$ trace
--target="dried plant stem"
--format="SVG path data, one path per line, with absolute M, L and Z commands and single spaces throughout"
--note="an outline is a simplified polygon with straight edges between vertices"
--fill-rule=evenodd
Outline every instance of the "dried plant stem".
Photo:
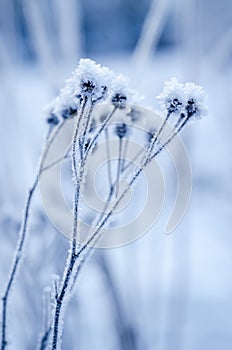
M 168 113 L 166 117 L 163 121 L 160 127 L 157 132 L 153 137 L 150 144 L 148 149 L 147 154 L 145 157 L 145 163 L 149 157 L 150 155 L 151 157 L 152 151 L 153 151 L 156 144 L 169 118 L 171 114 L 172 113 Z
M 50 323 L 51 325 L 50 318 L 50 309 L 51 291 L 49 290 L 45 290 L 43 294 L 43 329 L 41 334 L 40 334 L 38 343 L 36 349 L 39 350 L 45 350 L 47 346 L 50 332 Z
M 123 168 L 124 170 L 126 160 L 128 147 L 129 143 L 129 138 L 126 138 L 126 140 L 124 146 L 122 161 L 121 171 L 123 171 Z
M 77 233 L 78 215 L 79 199 L 80 193 L 81 179 L 83 171 L 84 170 L 80 169 L 84 167 L 80 167 L 79 172 L 78 174 L 77 163 L 77 159 L 76 154 L 77 148 L 78 134 L 82 121 L 87 103 L 87 98 L 85 98 L 81 109 L 80 114 L 77 118 L 77 121 L 74 132 L 72 144 L 72 166 L 74 178 L 74 202 L 73 207 L 74 205 L 73 212 L 74 219 L 73 221 L 72 242 L 72 252 L 74 255 L 76 251 L 77 239 Z M 82 153 L 81 148 L 80 151 L 80 158 Z M 80 149 L 80 145 L 79 143 L 79 147 Z
M 109 137 L 108 129 L 106 127 L 105 132 L 106 147 L 107 163 L 107 169 L 109 185 L 110 191 L 112 191 L 112 183 L 113 185 L 112 175 L 111 158 L 110 154 Z
M 70 287 L 70 282 L 76 259 L 77 236 L 78 220 L 78 215 L 80 192 L 81 184 L 83 173 L 83 159 L 81 160 L 79 170 L 77 164 L 77 147 L 82 147 L 79 142 L 78 133 L 80 132 L 80 128 L 85 112 L 88 100 L 86 97 L 83 101 L 80 113 L 77 117 L 77 121 L 75 126 L 72 144 L 72 151 L 71 155 L 72 159 L 72 167 L 74 179 L 74 189 L 73 212 L 73 220 L 72 235 L 72 239 L 70 243 L 71 247 L 67 258 L 67 262 L 63 277 L 62 284 L 60 288 L 60 292 L 55 301 L 54 318 L 52 328 L 52 339 L 51 348 L 54 350 L 58 348 L 59 349 L 61 345 L 61 339 L 63 328 L 63 321 L 60 316 L 63 307 L 64 310 L 64 300 L 67 294 Z M 82 156 L 82 151 L 83 150 L 79 149 L 80 155 L 80 159 Z
M 117 180 L 115 183 L 110 185 L 110 190 L 104 207 L 98 219 L 97 218 L 97 223 L 92 226 L 97 226 L 101 221 L 105 213 L 108 209 L 111 199 L 112 199 L 115 187 L 117 184 Z M 85 256 L 81 257 L 81 258 L 75 272 L 74 281 L 74 283 L 71 289 L 72 290 L 74 286 L 78 276 L 84 264 L 90 255 L 90 254 L 92 251 L 91 247 L 87 247 L 89 248 L 86 251 Z
M 178 123 L 176 128 L 175 128 L 173 132 L 166 142 L 160 146 L 160 147 L 153 155 L 152 154 L 148 160 L 147 158 L 147 164 L 149 164 L 164 148 L 169 144 L 170 144 L 177 134 L 181 131 L 188 121 L 188 119 L 189 118 L 185 117 L 182 122 Z
M 119 180 L 121 172 L 122 164 L 122 138 L 119 138 L 119 142 L 118 157 L 117 175 L 116 182 L 117 183 L 116 187 L 116 191 L 115 196 L 117 197 L 119 189 Z
M 153 151 L 162 132 L 171 114 L 169 112 L 166 117 L 163 121 L 160 127 L 156 133 L 154 135 L 150 144 L 147 151 L 145 151 L 145 155 L 143 155 L 143 157 L 145 161 L 152 155 L 152 151 Z M 144 151 L 142 148 L 135 156 L 129 164 L 127 164 L 122 167 L 122 171 L 124 172 L 132 166 L 133 166 L 133 163 Z M 177 124 L 175 127 L 176 128 Z
M 67 264 L 64 272 L 62 286 L 61 284 L 60 292 L 56 300 L 52 330 L 51 349 L 53 350 L 60 349 L 61 344 L 61 340 L 63 328 L 63 321 L 61 318 L 61 312 L 64 312 L 68 299 L 68 293 L 70 293 L 75 280 L 74 280 L 77 258 L 80 256 L 76 253 L 77 243 L 78 219 L 80 192 L 83 177 L 85 164 L 88 156 L 95 144 L 97 139 L 100 135 L 105 129 L 117 108 L 115 107 L 111 113 L 109 114 L 92 140 L 84 154 L 79 150 L 81 159 L 79 169 L 77 169 L 77 161 L 76 156 L 77 152 L 77 148 L 80 144 L 78 138 L 82 135 L 78 135 L 79 129 L 80 124 L 84 115 L 85 109 L 88 102 L 86 98 L 83 103 L 74 133 L 72 145 L 72 165 L 74 176 L 74 194 L 73 217 L 73 222 L 71 246 L 67 260 Z M 92 111 L 91 107 L 89 113 L 93 112 Z M 86 122 L 89 123 L 88 117 Z
M 112 111 L 113 112 L 110 112 L 104 121 L 101 125 L 100 129 L 98 130 L 93 138 L 90 143 L 86 151 L 85 155 L 84 160 L 86 160 L 89 154 L 89 153 L 93 148 L 97 140 L 101 133 L 105 130 L 109 123 L 109 122 L 115 113 L 118 108 L 119 107 L 114 107 Z
M 43 171 L 43 167 L 44 161 L 49 150 L 55 138 L 62 127 L 64 123 L 60 123 L 51 135 L 49 134 L 46 141 L 39 164 L 38 170 L 34 181 L 31 187 L 28 192 L 24 211 L 22 219 L 21 224 L 18 240 L 14 255 L 12 261 L 11 269 L 9 273 L 8 278 L 3 295 L 2 300 L 2 312 L 1 331 L 2 335 L 1 346 L 1 350 L 5 350 L 7 343 L 6 333 L 7 329 L 7 325 L 8 303 L 10 294 L 18 271 L 23 259 L 23 254 L 27 240 L 28 232 L 27 228 L 28 226 L 29 213 L 31 205 L 31 201 L 38 184 L 40 176 Z
M 90 127 L 91 121 L 91 116 L 93 111 L 93 107 L 94 107 L 93 103 L 91 103 L 91 106 L 87 116 L 87 122 L 86 120 L 83 134 L 82 139 L 83 140 L 82 143 L 82 156 L 85 151 L 86 145 L 86 137 L 88 133 Z
M 45 350 L 47 347 L 49 341 L 49 337 L 51 332 L 51 326 L 49 326 L 45 331 L 42 337 L 39 345 L 38 350 Z

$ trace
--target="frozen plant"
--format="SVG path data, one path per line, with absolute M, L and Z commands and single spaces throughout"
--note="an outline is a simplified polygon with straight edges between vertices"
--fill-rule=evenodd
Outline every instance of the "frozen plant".
M 158 97 L 166 114 L 160 126 L 155 131 L 149 130 L 149 143 L 142 152 L 135 154 L 135 158 L 139 159 L 139 165 L 135 169 L 132 163 L 124 162 L 126 155 L 130 134 L 133 128 L 143 117 L 140 112 L 128 103 L 131 93 L 122 77 L 103 67 L 88 59 L 82 59 L 77 69 L 73 74 L 70 83 L 75 85 L 74 94 L 80 100 L 80 107 L 76 116 L 71 148 L 71 159 L 74 185 L 73 202 L 73 220 L 70 246 L 63 275 L 60 283 L 53 307 L 50 343 L 51 350 L 61 349 L 64 315 L 74 287 L 81 268 L 92 250 L 91 247 L 99 240 L 104 229 L 111 219 L 122 200 L 134 184 L 148 164 L 167 146 L 189 121 L 204 114 L 204 98 L 202 89 L 193 84 L 188 83 L 184 85 L 179 83 L 174 79 L 166 83 L 163 93 Z M 85 187 L 88 171 L 87 162 L 96 155 L 93 151 L 99 139 L 104 135 L 107 142 L 109 138 L 109 133 L 112 128 L 118 139 L 118 165 L 115 173 L 110 161 L 110 147 L 106 141 L 106 152 L 108 159 L 108 174 L 109 192 L 104 209 L 95 219 L 84 243 L 80 244 L 79 239 L 81 235 L 79 224 L 81 194 Z M 96 114 L 95 105 L 107 101 L 111 104 L 107 114 L 100 115 L 97 126 L 93 127 L 96 123 Z M 161 136 L 169 119 L 173 119 L 171 133 L 160 143 Z M 127 186 L 121 190 L 119 184 L 122 179 L 127 179 Z
M 51 348 L 55 349 L 60 346 L 63 326 L 63 316 L 70 293 L 73 285 L 77 259 L 80 255 L 78 249 L 78 229 L 79 207 L 81 188 L 85 174 L 85 167 L 87 158 L 93 149 L 96 142 L 99 136 L 104 130 L 109 123 L 114 114 L 117 109 L 122 108 L 126 97 L 118 92 L 113 95 L 113 86 L 115 82 L 120 83 L 121 77 L 116 77 L 114 73 L 108 69 L 100 66 L 88 59 L 85 60 L 81 59 L 77 69 L 73 74 L 70 80 L 71 83 L 75 82 L 75 96 L 79 98 L 81 106 L 76 119 L 71 149 L 71 156 L 74 185 L 73 214 L 73 220 L 72 237 L 66 266 L 61 283 L 59 293 L 57 297 L 54 309 L 54 319 L 52 327 Z M 113 110 L 107 115 L 99 129 L 91 139 L 89 139 L 93 121 L 93 109 L 95 105 L 107 99 L 108 97 L 115 101 L 116 94 L 118 99 L 114 104 Z
M 7 345 L 8 321 L 8 310 L 9 298 L 23 257 L 28 236 L 28 222 L 32 199 L 42 173 L 62 160 L 62 156 L 52 163 L 45 162 L 50 149 L 68 119 L 74 118 L 74 127 L 70 154 L 74 185 L 73 194 L 73 218 L 70 245 L 62 278 L 56 276 L 53 280 L 53 286 L 51 296 L 49 290 L 45 294 L 45 305 L 50 297 L 51 317 L 45 312 L 43 328 L 38 347 L 43 349 L 49 341 L 51 350 L 61 349 L 62 336 L 65 312 L 80 271 L 85 261 L 92 251 L 92 247 L 101 238 L 103 230 L 112 218 L 116 210 L 127 193 L 135 183 L 143 171 L 152 161 L 174 138 L 188 122 L 205 114 L 204 97 L 203 89 L 191 83 L 180 84 L 175 78 L 165 84 L 164 92 L 158 97 L 166 116 L 158 127 L 154 128 L 151 122 L 144 119 L 142 110 L 137 106 L 131 105 L 132 98 L 137 98 L 133 91 L 129 89 L 127 80 L 122 75 L 117 75 L 107 68 L 103 67 L 88 59 L 81 59 L 78 66 L 59 94 L 47 108 L 47 119 L 49 130 L 34 181 L 28 193 L 17 245 L 3 295 L 2 301 L 1 350 L 5 349 Z M 116 170 L 111 164 L 111 148 L 109 143 L 105 142 L 107 158 L 107 169 L 109 190 L 103 210 L 94 219 L 85 241 L 80 244 L 81 230 L 79 224 L 81 195 L 88 183 L 88 164 L 98 151 L 96 145 L 103 137 L 109 141 L 110 131 L 115 134 L 118 144 L 118 154 Z M 127 158 L 128 144 L 134 127 L 142 123 L 148 131 L 146 141 L 142 151 L 135 153 L 131 163 L 124 160 Z M 167 137 L 164 130 L 169 120 L 173 126 Z M 104 113 L 98 114 L 96 106 L 101 104 L 105 103 Z M 122 180 L 126 180 L 126 186 L 122 189 L 121 184 Z M 133 160 L 137 160 L 137 167 L 134 166 Z

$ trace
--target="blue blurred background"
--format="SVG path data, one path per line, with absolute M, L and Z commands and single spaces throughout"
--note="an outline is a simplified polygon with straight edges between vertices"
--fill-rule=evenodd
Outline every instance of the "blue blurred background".
M 163 160 L 163 164 L 167 189 L 164 209 L 156 225 L 138 241 L 120 248 L 97 251 L 91 260 L 85 267 L 68 310 L 65 322 L 63 349 L 150 350 L 230 350 L 232 345 L 232 278 L 231 195 L 231 153 L 232 39 L 232 4 L 231 0 L 49 0 L 0 0 L 0 139 L 1 149 L 0 238 L 0 291 L 3 289 L 16 241 L 26 189 L 33 179 L 42 141 L 46 133 L 46 124 L 42 109 L 58 92 L 64 81 L 76 66 L 80 57 L 89 57 L 131 78 L 131 85 L 145 96 L 144 105 L 157 108 L 155 98 L 166 79 L 175 76 L 183 81 L 193 81 L 204 86 L 208 95 L 209 115 L 202 121 L 188 128 L 184 133 L 183 138 L 191 159 L 193 175 L 193 189 L 189 207 L 181 223 L 171 235 L 163 235 L 164 230 L 175 196 L 175 170 L 168 158 Z M 12 298 L 10 319 L 11 336 L 9 349 L 35 349 L 38 335 L 42 326 L 42 296 L 44 288 L 50 284 L 50 274 L 62 272 L 68 246 L 68 242 L 49 222 L 43 210 L 38 196 L 33 206 L 31 229 L 32 234 L 28 243 L 27 252 Z

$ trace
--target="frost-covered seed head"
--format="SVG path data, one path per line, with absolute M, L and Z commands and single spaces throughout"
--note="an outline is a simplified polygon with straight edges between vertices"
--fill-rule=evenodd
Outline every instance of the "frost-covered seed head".
M 77 68 L 73 74 L 72 79 L 76 86 L 76 96 L 87 97 L 91 99 L 93 103 L 102 100 L 106 99 L 107 93 L 111 88 L 115 75 L 112 71 L 105 67 L 101 66 L 95 62 L 89 59 L 81 59 Z
M 121 109 L 125 108 L 126 106 L 127 97 L 123 94 L 119 93 L 114 94 L 111 101 L 114 106 Z
M 66 119 L 73 116 L 79 109 L 83 100 L 87 98 L 93 105 L 106 100 L 109 101 L 119 108 L 124 108 L 128 99 L 134 95 L 134 92 L 128 88 L 128 81 L 121 75 L 117 75 L 107 68 L 100 65 L 89 59 L 81 59 L 77 68 L 66 82 L 64 87 L 60 92 L 59 96 L 54 99 L 47 109 L 47 115 L 54 114 L 59 118 L 63 118 Z
M 193 83 L 187 83 L 184 85 L 178 82 L 176 78 L 172 78 L 170 81 L 165 83 L 165 86 L 162 94 L 158 96 L 161 105 L 169 114 L 173 113 L 177 114 L 181 117 L 187 117 L 188 119 L 199 118 L 204 115 L 207 114 L 207 110 L 205 106 L 205 94 L 203 88 Z
M 182 109 L 182 104 L 178 98 L 175 98 L 169 101 L 169 110 L 168 108 L 169 113 L 174 113 L 178 112 L 181 107 Z
M 59 119 L 54 113 L 50 113 L 49 117 L 47 119 L 47 123 L 54 126 L 59 124 Z
M 158 96 L 157 97 L 161 106 L 166 112 L 170 114 L 174 113 L 177 114 L 181 113 L 186 104 L 186 98 L 184 90 L 184 85 L 178 82 L 176 78 L 173 78 L 169 81 L 165 82 L 165 85 L 162 93 Z
M 118 124 L 115 129 L 115 132 L 118 137 L 121 138 L 125 137 L 126 133 L 127 135 L 128 127 L 126 123 L 120 123 L 122 124 Z
M 64 88 L 60 90 L 60 95 L 55 98 L 52 101 L 45 109 L 45 113 L 48 115 L 54 114 L 55 115 L 59 118 L 61 119 L 65 119 L 73 117 L 77 112 L 80 106 L 80 101 L 75 97 L 74 92 L 74 88 L 70 82 L 70 78 L 66 83 L 65 87 Z
M 120 75 L 115 75 L 111 88 L 111 91 L 109 91 L 109 100 L 115 107 L 124 108 L 125 108 L 127 103 L 137 103 L 140 99 L 136 93 L 135 91 L 130 88 L 129 87 L 128 79 L 126 79 L 123 75 L 119 74 Z
M 207 114 L 207 109 L 205 105 L 206 96 L 204 90 L 201 86 L 197 86 L 196 84 L 192 83 L 186 83 L 184 88 L 187 102 L 185 108 L 187 112 L 187 117 L 190 119 L 194 118 L 198 119 Z
M 96 87 L 95 85 L 92 81 L 88 80 L 86 81 L 81 81 L 81 90 L 84 95 L 86 94 L 87 95 L 92 95 Z
M 71 107 L 69 108 L 68 108 L 64 110 L 63 110 L 61 114 L 62 114 L 63 119 L 67 119 L 72 117 L 77 113 L 77 109 L 75 109 Z
M 198 110 L 197 106 L 196 101 L 192 100 L 194 99 L 189 99 L 186 106 L 186 109 L 188 117 L 190 118 L 195 114 L 196 114 Z

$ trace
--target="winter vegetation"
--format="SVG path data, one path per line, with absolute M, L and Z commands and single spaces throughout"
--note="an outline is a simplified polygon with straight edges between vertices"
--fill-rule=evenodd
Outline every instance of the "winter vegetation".
M 221 100 L 230 90 L 226 84 L 231 70 L 228 56 L 218 55 L 217 48 L 228 47 L 227 28 L 215 46 L 206 53 L 199 33 L 202 29 L 198 14 L 205 15 L 204 3 L 176 1 L 176 6 L 170 6 L 170 1 L 145 1 L 139 5 L 127 2 L 117 31 L 124 33 L 128 13 L 133 13 L 133 22 L 139 27 L 134 32 L 134 46 L 122 36 L 122 44 L 128 49 L 118 55 L 112 47 L 118 47 L 121 42 L 106 39 L 104 44 L 98 39 L 105 30 L 106 22 L 99 26 L 94 35 L 91 31 L 98 7 L 104 12 L 108 6 L 103 0 L 97 4 L 89 0 L 86 4 L 71 0 L 66 3 L 16 1 L 2 4 L 7 18 L 15 18 L 10 26 L 2 16 L 0 68 L 2 73 L 1 111 L 4 116 L 1 130 L 3 171 L 1 175 L 0 223 L 2 243 L 0 248 L 1 266 L 0 292 L 2 297 L 0 331 L 1 349 L 117 349 L 128 350 L 151 349 L 194 349 L 217 348 L 230 349 L 231 332 L 228 326 L 229 298 L 229 276 L 218 261 L 223 260 L 230 267 L 230 259 L 222 240 L 226 238 L 228 210 L 218 210 L 213 199 L 215 191 L 212 174 L 217 172 L 213 164 L 215 160 L 207 150 L 217 129 L 216 113 L 227 115 L 226 104 L 222 107 Z M 187 147 L 193 170 L 193 184 L 192 201 L 182 200 L 182 221 L 178 219 L 172 235 L 162 236 L 176 187 L 183 198 L 191 179 L 191 169 L 187 170 L 184 161 L 186 150 L 183 145 Z M 209 103 L 210 117 L 205 118 L 198 124 L 186 127 L 207 114 L 206 97 L 203 88 L 191 81 L 196 81 L 206 87 Z M 223 216 L 220 242 L 213 241 L 218 220 Z M 225 199 L 218 190 L 218 202 L 222 208 L 227 208 Z M 121 11 L 120 4 L 111 3 L 114 14 Z M 71 76 L 63 86 L 64 77 L 72 70 Z M 216 75 L 223 65 L 226 75 Z M 207 186 L 211 187 L 212 193 L 204 196 Z M 224 159 L 222 155 L 218 161 L 223 170 Z M 204 44 L 211 48 L 210 35 Z M 175 19 L 183 13 L 183 23 Z M 213 265 L 214 277 L 207 272 Z M 186 37 L 179 37 L 185 27 Z M 211 249 L 206 253 L 207 240 Z M 207 316 L 213 305 L 212 317 Z M 212 84 L 212 72 L 217 84 Z M 59 190 L 64 204 L 60 204 Z M 20 50 L 14 53 L 16 43 Z M 207 56 L 211 65 L 205 65 Z M 152 193 L 152 206 L 148 194 Z M 43 118 L 41 111 L 46 103 Z M 211 9 L 217 8 L 214 1 Z M 200 58 L 204 73 L 200 69 Z M 223 127 L 224 136 L 228 129 Z M 210 208 L 206 209 L 206 200 Z
M 126 80 L 122 77 L 88 59 L 81 59 L 78 66 L 56 99 L 49 105 L 47 121 L 49 125 L 49 133 L 45 143 L 45 149 L 42 154 L 37 175 L 28 195 L 21 225 L 18 242 L 3 297 L 2 318 L 2 335 L 1 348 L 5 349 L 7 345 L 8 306 L 11 290 L 23 257 L 28 233 L 28 219 L 32 197 L 37 186 L 42 172 L 53 166 L 54 162 L 45 168 L 44 160 L 54 140 L 66 121 L 70 118 L 75 118 L 75 122 L 71 147 L 71 160 L 74 186 L 73 203 L 73 220 L 69 251 L 62 278 L 56 278 L 53 292 L 51 296 L 51 306 L 49 310 L 53 310 L 50 323 L 41 340 L 43 344 L 45 337 L 53 350 L 61 348 L 63 325 L 65 312 L 74 286 L 81 268 L 91 247 L 101 236 L 102 231 L 127 193 L 131 188 L 144 170 L 175 137 L 191 119 L 200 117 L 205 113 L 204 98 L 204 93 L 202 88 L 192 83 L 180 84 L 174 77 L 170 82 L 166 82 L 163 93 L 158 97 L 166 115 L 160 126 L 156 128 L 148 129 L 147 141 L 142 152 L 135 153 L 133 159 L 140 157 L 138 166 L 135 170 L 131 170 L 134 166 L 127 162 L 127 149 L 130 132 L 137 120 L 144 119 L 147 124 L 146 116 L 140 115 L 135 119 L 135 107 L 127 102 L 132 93 L 126 85 Z M 90 232 L 83 243 L 78 239 L 81 235 L 79 224 L 81 193 L 88 184 L 85 180 L 88 174 L 88 159 L 91 154 L 95 157 L 95 148 L 103 132 L 107 138 L 112 125 L 119 141 L 118 163 L 115 177 L 112 168 L 110 153 L 110 145 L 106 143 L 107 152 L 109 191 L 104 209 L 97 218 L 94 227 L 90 226 Z M 108 114 L 100 115 L 100 123 L 97 123 L 94 111 L 95 106 L 108 100 L 112 107 Z M 166 138 L 161 138 L 166 125 L 171 116 L 175 114 L 175 120 L 171 131 Z M 120 183 L 124 179 L 127 183 L 126 187 L 121 190 Z M 123 175 L 127 169 L 128 174 L 126 179 Z M 116 125 L 112 124 L 113 119 L 116 119 Z M 116 201 L 111 205 L 112 197 Z M 117 115 L 118 110 L 121 114 Z

